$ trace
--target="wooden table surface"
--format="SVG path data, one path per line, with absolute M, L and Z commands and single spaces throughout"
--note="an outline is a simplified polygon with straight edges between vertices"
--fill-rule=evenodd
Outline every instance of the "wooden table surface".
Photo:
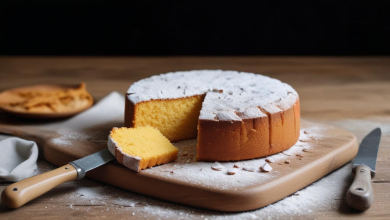
M 86 82 L 88 89 L 97 100 L 112 91 L 125 92 L 132 82 L 156 74 L 173 71 L 199 69 L 222 69 L 261 73 L 281 80 L 291 85 L 298 91 L 301 101 L 301 116 L 307 120 L 332 124 L 351 131 L 356 135 L 359 141 L 374 127 L 381 127 L 383 132 L 377 165 L 377 173 L 373 181 L 375 200 L 374 205 L 364 213 L 357 212 L 347 207 L 343 195 L 334 198 L 338 206 L 319 211 L 315 210 L 297 215 L 270 215 L 269 218 L 314 219 L 344 218 L 363 219 L 390 219 L 390 57 L 109 57 L 0 57 L 0 91 L 19 86 L 46 83 L 63 83 L 76 84 L 82 81 Z M 87 179 L 66 183 L 19 209 L 10 211 L 0 203 L 0 219 L 149 219 L 170 217 L 177 212 L 177 218 L 188 219 L 237 219 L 256 218 L 255 214 L 245 213 L 228 214 L 187 207 L 128 192 Z M 78 202 L 74 192 L 94 195 L 95 191 L 88 191 L 88 189 L 100 189 L 105 195 L 97 202 Z M 56 168 L 39 158 L 39 174 Z M 135 204 L 125 205 L 115 202 L 125 197 L 137 201 Z M 11 183 L 0 179 L 0 191 Z M 146 211 L 151 204 L 160 209 Z

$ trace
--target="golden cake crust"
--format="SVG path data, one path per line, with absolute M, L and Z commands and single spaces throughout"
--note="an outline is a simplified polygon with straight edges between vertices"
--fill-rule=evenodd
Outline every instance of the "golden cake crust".
M 285 150 L 291 147 L 298 141 L 300 132 L 299 116 L 299 99 L 293 107 L 280 113 L 268 114 L 264 117 L 249 119 L 243 119 L 243 121 L 221 121 L 199 120 L 198 132 L 197 159 L 200 161 L 229 161 L 258 158 L 274 154 Z

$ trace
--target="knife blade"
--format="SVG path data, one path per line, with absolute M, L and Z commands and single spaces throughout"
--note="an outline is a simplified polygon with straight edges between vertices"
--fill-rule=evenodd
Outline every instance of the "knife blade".
M 353 168 L 363 164 L 369 167 L 371 172 L 370 172 L 372 177 L 375 177 L 375 170 L 377 158 L 379 147 L 381 136 L 381 130 L 380 128 L 376 128 L 367 135 L 362 141 L 360 145 L 358 153 L 354 160 L 353 164 Z
M 115 159 L 114 155 L 111 154 L 108 149 L 106 149 L 93 154 L 92 154 L 80 159 L 76 160 L 54 170 L 35 176 L 26 179 L 12 184 L 3 190 L 1 197 L 2 203 L 9 208 L 17 208 L 38 197 L 57 186 L 65 182 L 82 179 L 85 175 L 85 173 L 109 162 Z
M 376 128 L 367 135 L 362 141 L 359 147 L 358 153 L 353 162 L 352 172 L 355 176 L 354 180 L 349 189 L 346 197 L 348 205 L 355 209 L 359 210 L 364 211 L 371 207 L 373 203 L 374 199 L 373 194 L 373 190 L 371 180 L 375 175 L 376 164 L 379 148 L 381 136 L 381 128 Z
M 74 161 L 73 162 L 69 162 L 77 171 L 78 175 L 77 180 L 78 180 L 84 177 L 86 172 L 87 172 L 100 166 L 115 159 L 114 155 L 110 153 L 108 149 L 104 149 L 106 150 L 103 150 L 85 157 Z

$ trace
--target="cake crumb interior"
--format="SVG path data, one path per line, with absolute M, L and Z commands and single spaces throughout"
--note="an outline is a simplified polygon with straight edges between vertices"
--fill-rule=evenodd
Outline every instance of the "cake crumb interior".
M 140 167 L 142 169 L 149 167 L 166 163 L 177 159 L 178 149 L 172 145 L 168 139 L 161 134 L 161 132 L 154 128 L 149 126 L 144 127 L 134 128 L 119 128 L 113 129 L 113 132 L 111 134 L 111 138 L 114 140 L 124 153 L 132 156 L 141 158 Z
M 135 110 L 134 127 L 139 127 L 150 126 L 158 129 L 167 138 L 172 141 L 177 141 L 185 139 L 197 138 L 197 128 L 200 112 L 205 95 L 198 95 L 184 98 L 163 100 L 155 100 L 147 102 L 138 103 Z

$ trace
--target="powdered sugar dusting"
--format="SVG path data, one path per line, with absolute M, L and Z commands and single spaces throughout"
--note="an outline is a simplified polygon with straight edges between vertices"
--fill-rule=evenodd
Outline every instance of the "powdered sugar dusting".
M 152 173 L 155 175 L 163 176 L 168 179 L 173 179 L 177 181 L 181 181 L 209 188 L 213 188 L 217 187 L 221 189 L 225 189 L 238 190 L 243 187 L 254 186 L 264 183 L 283 174 L 273 170 L 268 173 L 263 172 L 258 168 L 264 165 L 266 157 L 262 158 L 242 161 L 224 162 L 219 162 L 218 164 L 210 162 L 200 162 L 196 161 L 196 148 L 197 140 L 185 140 L 173 144 L 179 148 L 179 158 L 174 162 L 161 166 L 153 167 L 152 169 L 148 169 L 141 171 L 147 173 Z M 270 156 L 274 159 L 274 164 L 281 163 L 288 159 L 293 163 L 301 162 L 299 161 L 303 158 L 296 155 L 302 153 L 304 148 L 308 149 L 312 148 L 315 141 L 311 137 L 316 137 L 319 141 L 321 138 L 321 134 L 316 132 L 320 130 L 315 126 L 304 129 L 311 132 L 309 134 L 305 134 L 303 129 L 300 133 L 300 139 L 311 140 L 307 142 L 298 142 L 291 148 L 283 152 Z M 220 164 L 225 169 L 229 169 L 234 167 L 234 165 L 240 167 L 234 175 L 228 175 L 227 172 L 219 172 L 210 167 L 215 167 Z M 247 167 L 252 167 L 254 172 L 249 172 L 244 169 Z M 281 165 L 271 165 L 274 168 Z
M 104 189 L 102 188 L 104 187 L 84 187 L 77 189 L 77 191 L 76 192 L 85 199 L 95 199 L 99 197 Z
M 87 211 L 94 207 L 103 213 L 112 213 L 111 209 L 122 210 L 130 215 L 133 213 L 137 217 L 161 219 L 185 219 L 189 218 L 214 219 L 265 219 L 269 218 L 284 219 L 293 216 L 311 216 L 311 213 L 323 210 L 337 210 L 345 195 L 345 189 L 351 184 L 351 168 L 349 164 L 311 185 L 280 201 L 263 208 L 254 211 L 238 213 L 223 213 L 188 207 L 159 200 L 107 186 L 89 187 L 81 186 L 74 192 L 64 195 L 71 203 L 66 206 L 70 209 L 82 209 Z M 176 162 L 147 169 L 141 172 L 150 172 L 168 178 L 174 178 L 197 185 L 208 187 L 218 187 L 223 189 L 236 190 L 249 185 L 257 185 L 265 183 L 274 177 L 282 174 L 277 169 L 281 167 L 289 172 L 290 165 L 282 163 L 287 159 L 294 163 L 300 163 L 300 159 L 295 155 L 305 149 L 315 152 L 316 143 L 324 140 L 327 127 L 314 125 L 301 130 L 300 139 L 293 147 L 283 153 L 279 153 L 271 156 L 276 162 L 269 164 L 274 168 L 268 173 L 261 172 L 258 168 L 264 163 L 265 158 L 235 162 L 219 162 L 228 170 L 236 164 L 240 167 L 234 175 L 229 175 L 224 171 L 220 172 L 210 169 L 211 163 L 195 161 L 196 149 L 196 140 L 191 140 L 174 143 L 179 149 L 179 157 Z M 119 121 L 104 121 L 104 117 L 96 117 L 100 115 L 96 112 L 90 116 L 86 113 L 87 117 L 94 117 L 97 123 L 82 130 L 66 129 L 64 125 L 58 132 L 63 136 L 53 140 L 63 144 L 65 148 L 67 144 L 71 144 L 76 140 L 83 140 L 98 143 L 104 146 L 110 129 L 116 125 L 103 127 L 99 125 L 99 120 L 103 120 L 107 126 Z M 245 166 L 252 166 L 256 168 L 256 172 L 246 172 L 241 169 Z M 123 117 L 123 108 L 112 113 L 117 118 Z M 123 100 L 118 99 L 111 105 L 122 105 Z M 81 123 L 87 123 L 86 120 L 79 119 Z M 92 206 L 79 206 L 80 203 Z M 77 127 L 76 121 L 71 124 Z M 302 161 L 306 160 L 304 155 Z M 85 179 L 80 182 L 89 180 Z
M 58 137 L 51 139 L 52 143 L 62 146 L 67 146 L 73 144 L 74 141 L 86 141 L 106 145 L 109 132 L 113 127 L 121 127 L 123 124 L 124 97 L 116 92 L 112 92 L 94 106 L 88 110 L 64 122 L 51 124 L 44 127 L 44 129 L 52 131 L 55 130 L 58 135 Z
M 236 115 L 234 111 L 221 111 L 216 114 L 217 119 L 223 121 L 241 121 L 241 118 Z
M 240 112 L 238 113 L 240 117 L 240 118 L 245 119 L 251 119 L 261 117 L 267 117 L 267 115 L 260 111 L 261 110 L 257 107 L 250 107 L 252 108 L 248 108 L 243 111 L 244 112 Z
M 58 145 L 63 146 L 68 146 L 74 144 L 74 141 L 86 141 L 94 143 L 107 145 L 107 134 L 110 130 L 112 128 L 110 124 L 100 127 L 96 127 L 90 130 L 79 130 L 75 129 L 61 128 L 57 130 L 58 137 L 51 139 L 51 142 Z
M 107 186 L 88 187 L 80 186 L 76 191 L 66 195 L 66 199 L 70 199 L 74 202 L 68 205 L 69 209 L 79 209 L 75 208 L 80 202 L 85 200 L 86 204 L 103 206 L 100 212 L 111 213 L 111 210 L 116 210 L 116 212 L 125 211 L 132 215 L 156 219 L 211 219 L 219 220 L 242 219 L 284 219 L 302 216 L 314 218 L 314 212 L 338 209 L 352 180 L 351 169 L 351 164 L 348 164 L 343 167 L 303 189 L 277 202 L 263 208 L 252 211 L 236 213 L 230 213 L 216 212 L 180 205 L 159 200 Z M 228 175 L 232 178 L 236 175 Z M 86 208 L 87 212 L 90 209 Z
M 175 72 L 153 76 L 149 78 L 141 80 L 135 83 L 129 88 L 127 98 L 134 104 L 141 102 L 159 99 L 172 99 L 207 94 L 204 101 L 199 119 L 228 121 L 233 120 L 243 120 L 237 115 L 249 115 L 252 117 L 263 117 L 263 113 L 254 110 L 248 111 L 246 109 L 255 107 L 268 108 L 270 113 L 274 113 L 282 110 L 275 105 L 281 106 L 286 109 L 290 107 L 296 102 L 298 95 L 292 87 L 276 79 L 258 74 L 232 71 L 212 70 L 193 70 L 195 71 Z

